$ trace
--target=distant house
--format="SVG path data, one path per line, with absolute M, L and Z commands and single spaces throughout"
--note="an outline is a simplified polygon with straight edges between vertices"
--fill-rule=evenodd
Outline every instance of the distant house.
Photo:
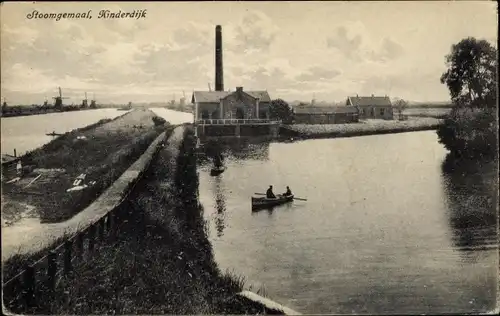
M 294 124 L 330 124 L 353 123 L 358 122 L 358 111 L 355 107 L 349 106 L 329 106 L 331 107 L 323 106 L 295 106 L 294 109 Z
M 231 92 L 227 91 L 194 91 L 192 97 L 192 102 L 194 106 L 195 121 L 210 119 L 269 119 L 269 108 L 271 101 L 270 97 L 267 91 L 244 91 L 242 87 L 237 87 L 235 91 Z
M 346 105 L 348 107 L 354 107 L 358 109 L 360 119 L 366 119 L 370 118 L 375 119 L 380 119 L 393 120 L 393 109 L 392 104 L 388 96 L 376 96 L 372 95 L 371 97 L 357 96 L 347 98 Z

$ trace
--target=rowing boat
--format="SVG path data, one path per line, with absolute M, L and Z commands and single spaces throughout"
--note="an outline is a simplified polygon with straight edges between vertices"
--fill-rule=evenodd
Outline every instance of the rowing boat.
M 226 168 L 224 167 L 219 167 L 217 168 L 212 168 L 210 173 L 212 177 L 213 176 L 216 176 L 224 172 Z
M 45 135 L 50 136 L 55 136 L 53 137 L 57 136 L 61 136 L 64 135 L 60 133 L 56 133 L 54 130 L 52 133 L 48 133 Z
M 252 205 L 252 209 L 259 209 L 271 207 L 280 205 L 293 201 L 294 197 L 293 195 L 287 196 L 279 195 L 278 194 L 276 198 L 258 197 L 252 197 L 251 199 Z

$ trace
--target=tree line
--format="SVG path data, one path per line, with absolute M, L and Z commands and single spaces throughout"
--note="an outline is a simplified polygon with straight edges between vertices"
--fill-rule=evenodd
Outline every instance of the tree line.
M 442 75 L 440 79 L 442 84 L 446 84 L 449 90 L 453 107 L 450 113 L 439 127 L 437 133 L 440 142 L 454 155 L 458 158 L 469 158 L 496 157 L 498 148 L 496 111 L 498 78 L 497 73 L 498 62 L 497 55 L 497 49 L 485 40 L 479 40 L 472 37 L 468 37 L 453 45 L 450 52 L 446 57 L 447 70 Z

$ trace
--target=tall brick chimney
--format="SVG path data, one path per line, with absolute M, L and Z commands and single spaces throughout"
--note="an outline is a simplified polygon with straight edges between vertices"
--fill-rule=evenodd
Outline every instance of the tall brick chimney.
M 222 40 L 222 29 L 220 25 L 217 25 L 215 31 L 215 91 L 224 91 L 223 74 L 223 63 Z

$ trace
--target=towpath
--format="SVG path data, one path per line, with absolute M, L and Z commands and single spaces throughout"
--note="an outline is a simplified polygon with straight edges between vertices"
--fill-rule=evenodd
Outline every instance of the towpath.
M 165 133 L 161 133 L 151 144 L 142 156 L 135 162 L 101 195 L 92 204 L 70 219 L 64 222 L 48 224 L 42 224 L 38 218 L 24 218 L 14 226 L 6 227 L 2 228 L 2 262 L 15 254 L 21 254 L 38 251 L 48 246 L 55 240 L 61 237 L 65 234 L 73 234 L 78 231 L 84 229 L 96 220 L 100 218 L 117 206 L 122 199 L 122 196 L 129 183 L 137 178 L 140 172 L 146 168 L 151 161 L 155 149 L 164 141 Z M 175 128 L 167 143 L 166 148 L 172 152 L 172 158 L 176 161 L 179 151 L 179 147 L 183 138 L 185 126 L 180 126 Z

